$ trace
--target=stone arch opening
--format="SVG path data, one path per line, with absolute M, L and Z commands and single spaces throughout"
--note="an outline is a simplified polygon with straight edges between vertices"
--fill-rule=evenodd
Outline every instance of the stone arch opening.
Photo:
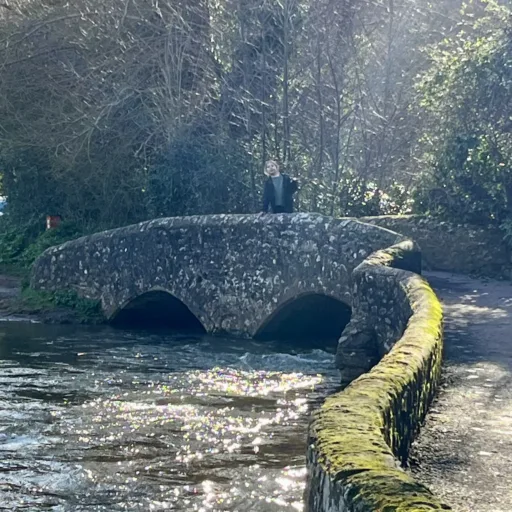
M 273 313 L 264 323 L 255 335 L 255 339 L 309 342 L 320 342 L 337 341 L 345 327 L 349 322 L 351 317 L 351 308 L 343 302 L 327 295 L 312 293 L 300 296 L 284 304 Z
M 156 290 L 145 293 L 132 300 L 114 315 L 110 322 L 117 327 L 140 328 L 165 328 L 183 331 L 191 331 L 201 333 L 207 332 L 200 321 L 182 301 L 165 291 Z

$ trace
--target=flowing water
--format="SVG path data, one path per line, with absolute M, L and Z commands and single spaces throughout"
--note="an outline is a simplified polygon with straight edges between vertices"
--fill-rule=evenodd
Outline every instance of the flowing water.
M 275 343 L 164 333 L 18 323 L 0 323 L 0 510 L 61 511 L 249 511 L 262 512 L 301 511 L 305 474 L 305 443 L 310 410 L 337 385 L 332 354 L 319 349 L 299 349 L 292 344 Z

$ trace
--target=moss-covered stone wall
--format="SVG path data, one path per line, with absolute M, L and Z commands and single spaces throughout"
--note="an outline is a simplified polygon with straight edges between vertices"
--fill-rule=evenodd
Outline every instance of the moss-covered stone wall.
M 504 240 L 503 232 L 495 227 L 464 225 L 442 221 L 431 217 L 418 215 L 389 216 L 367 217 L 359 219 L 364 222 L 380 226 L 402 234 L 416 241 L 421 248 L 425 268 L 433 270 L 447 271 L 468 274 L 476 274 L 485 276 L 512 279 L 512 261 L 510 248 Z
M 336 364 L 341 373 L 341 380 L 343 387 L 371 369 L 390 350 L 392 346 L 402 335 L 412 312 L 405 287 L 396 285 L 396 277 L 393 267 L 421 274 L 421 254 L 415 242 L 405 241 L 399 245 L 377 252 L 369 259 L 355 269 L 352 275 L 353 291 L 353 312 L 351 320 L 340 338 L 336 358 Z
M 307 459 L 308 469 L 306 496 L 306 510 L 310 512 L 419 512 L 449 510 L 432 493 L 401 469 L 401 464 L 406 460 L 410 446 L 433 398 L 440 377 L 442 354 L 442 312 L 440 304 L 427 282 L 420 276 L 403 268 L 417 269 L 419 262 L 414 255 L 419 253 L 412 242 L 404 242 L 389 249 L 375 253 L 357 267 L 354 273 L 355 316 L 366 317 L 365 326 L 373 326 L 373 341 L 387 354 L 367 373 L 363 374 L 342 391 L 328 398 L 319 410 L 315 411 L 309 434 Z M 394 315 L 394 321 L 390 324 L 385 320 Z

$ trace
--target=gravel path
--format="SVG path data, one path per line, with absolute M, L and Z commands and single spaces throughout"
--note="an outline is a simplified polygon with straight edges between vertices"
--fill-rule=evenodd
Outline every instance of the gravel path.
M 425 484 L 457 512 L 512 512 L 512 283 L 476 280 L 465 276 L 444 273 L 430 272 L 425 275 L 443 302 L 445 311 L 445 361 L 442 387 L 411 454 L 411 468 L 416 478 Z

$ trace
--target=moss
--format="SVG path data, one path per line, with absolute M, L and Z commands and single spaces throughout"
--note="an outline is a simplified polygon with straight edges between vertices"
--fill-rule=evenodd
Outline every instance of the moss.
M 393 248 L 373 254 L 360 267 L 358 271 L 369 274 L 386 266 L 393 277 L 395 286 L 403 286 L 412 312 L 404 334 L 394 347 L 373 369 L 356 380 L 343 391 L 328 398 L 315 414 L 310 430 L 310 448 L 323 473 L 342 495 L 347 510 L 357 512 L 420 512 L 450 509 L 433 496 L 428 489 L 416 482 L 400 468 L 398 460 L 405 461 L 410 446 L 433 398 L 440 377 L 442 356 L 442 308 L 436 296 L 426 281 L 416 274 L 392 268 L 398 254 L 411 249 L 412 245 L 400 244 Z M 315 482 L 308 482 L 309 492 L 315 493 Z
M 346 481 L 350 489 L 345 498 L 355 507 L 367 507 L 362 509 L 383 512 L 423 512 L 435 510 L 448 510 L 430 492 L 427 488 L 416 482 L 406 474 L 395 471 L 383 472 L 370 471 L 350 476 Z
M 101 307 L 100 301 L 88 299 L 80 296 L 72 290 L 67 290 L 65 291 L 57 291 L 52 293 L 52 301 L 59 307 L 63 307 L 73 309 L 84 319 L 103 321 L 104 317 Z

